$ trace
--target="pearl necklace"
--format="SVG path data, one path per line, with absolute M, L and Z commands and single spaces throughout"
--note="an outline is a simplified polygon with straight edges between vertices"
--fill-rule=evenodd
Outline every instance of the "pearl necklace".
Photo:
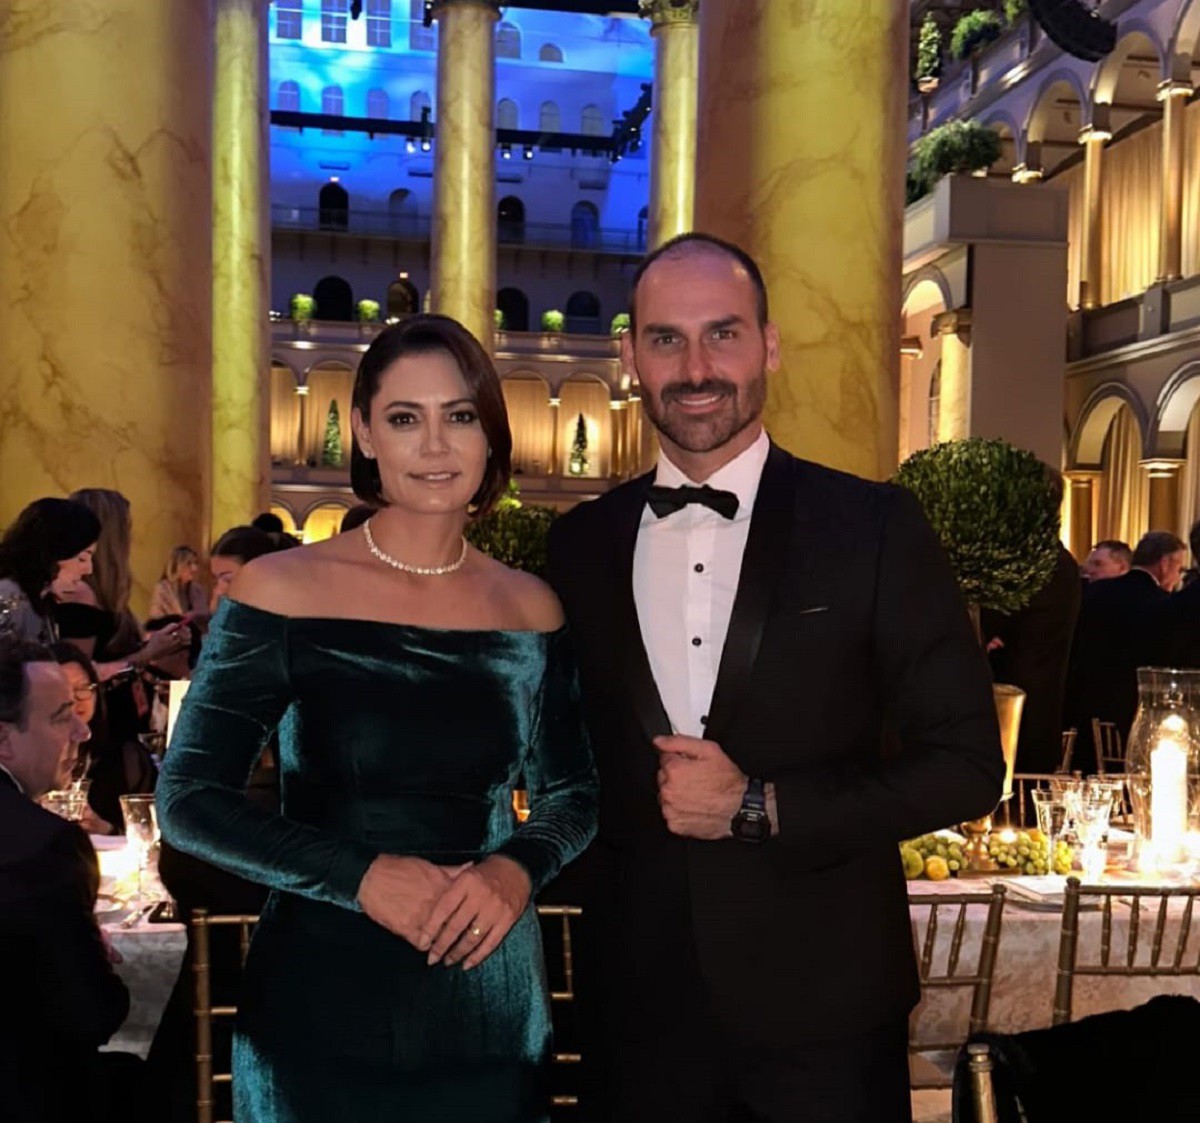
M 363 530 L 369 551 L 379 560 L 396 569 L 406 573 L 422 576 L 439 576 L 451 574 L 459 570 L 465 563 L 468 551 L 468 542 L 464 536 L 463 541 L 462 552 L 457 560 L 446 565 L 434 567 L 425 567 L 408 564 L 390 556 L 379 548 L 375 542 L 370 529 L 370 520 L 363 523 Z

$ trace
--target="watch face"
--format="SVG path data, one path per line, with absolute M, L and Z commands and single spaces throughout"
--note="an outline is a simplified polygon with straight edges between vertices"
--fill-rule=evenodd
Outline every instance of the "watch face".
M 765 813 L 753 811 L 741 810 L 734 818 L 731 825 L 732 833 L 737 840 L 747 842 L 761 842 L 766 840 L 770 837 L 771 829 L 769 818 Z

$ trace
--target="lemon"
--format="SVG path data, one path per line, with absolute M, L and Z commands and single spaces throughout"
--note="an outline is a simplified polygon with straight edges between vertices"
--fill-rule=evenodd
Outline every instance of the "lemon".
M 935 855 L 928 858 L 925 863 L 925 874 L 928 879 L 932 881 L 940 881 L 949 878 L 950 874 L 950 870 L 947 862 L 944 858 Z
M 906 879 L 915 879 L 920 877 L 924 871 L 925 865 L 924 860 L 919 852 L 911 846 L 902 846 L 900 850 Z

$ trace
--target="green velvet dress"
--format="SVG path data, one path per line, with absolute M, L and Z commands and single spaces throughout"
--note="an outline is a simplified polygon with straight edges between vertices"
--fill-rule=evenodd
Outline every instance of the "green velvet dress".
M 547 1118 L 546 1066 L 549 1059 L 549 1007 L 537 920 L 532 904 L 493 954 L 473 971 L 427 965 L 425 955 L 370 920 L 355 902 L 361 877 L 378 853 L 414 855 L 448 866 L 503 853 L 525 866 L 536 890 L 585 847 L 595 830 L 597 792 L 566 632 L 456 631 L 346 619 L 284 617 L 226 599 L 217 613 L 165 759 L 157 791 L 162 834 L 172 845 L 273 889 L 251 946 L 241 998 L 234 1062 L 235 1117 L 239 1123 L 433 1123 L 529 1123 Z M 246 780 L 269 734 L 278 726 L 283 814 L 275 814 L 245 798 Z M 531 816 L 516 826 L 510 792 L 522 773 L 530 790 Z

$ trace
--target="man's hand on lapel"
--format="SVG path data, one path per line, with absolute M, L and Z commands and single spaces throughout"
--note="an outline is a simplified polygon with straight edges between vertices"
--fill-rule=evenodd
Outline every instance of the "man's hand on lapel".
M 660 766 L 657 774 L 660 806 L 668 829 L 674 834 L 697 839 L 712 840 L 727 838 L 731 835 L 730 821 L 740 808 L 748 779 L 716 742 L 679 735 L 656 737 L 653 742 L 660 755 Z

